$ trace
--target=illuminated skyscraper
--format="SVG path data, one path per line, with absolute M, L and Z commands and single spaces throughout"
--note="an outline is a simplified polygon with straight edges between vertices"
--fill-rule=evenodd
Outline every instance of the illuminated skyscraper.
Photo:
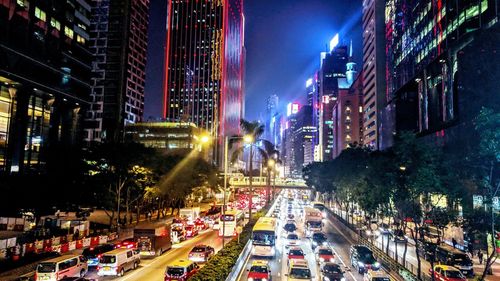
M 163 116 L 168 119 L 191 122 L 208 131 L 215 137 L 238 133 L 240 120 L 243 114 L 243 72 L 245 54 L 244 45 L 244 27 L 243 0 L 221 0 L 205 1 L 169 0 L 167 18 L 167 33 L 165 53 L 164 92 Z
M 125 125 L 142 121 L 144 112 L 144 96 L 146 69 L 147 46 L 148 40 L 147 35 L 149 20 L 149 0 L 92 0 L 91 37 L 90 47 L 94 55 L 92 85 L 92 93 L 93 105 L 86 117 L 86 141 L 91 142 L 110 141 L 123 141 Z
M 386 90 L 385 75 L 385 27 L 384 23 L 385 1 L 381 0 L 363 0 L 363 61 L 364 81 L 363 90 L 364 100 L 363 105 L 364 117 L 363 124 L 364 130 L 363 143 L 367 146 L 376 149 L 378 148 L 378 138 L 379 134 L 378 126 L 379 124 L 378 115 L 385 105 L 385 96 Z

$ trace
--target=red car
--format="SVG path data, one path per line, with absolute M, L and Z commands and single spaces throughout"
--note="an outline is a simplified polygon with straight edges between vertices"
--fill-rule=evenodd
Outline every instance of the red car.
M 194 221 L 194 225 L 195 225 L 197 229 L 202 230 L 208 229 L 208 225 L 203 219 L 199 218 Z
M 305 257 L 303 250 L 299 247 L 291 247 L 288 253 L 287 254 L 288 260 L 293 259 L 304 259 Z
M 257 260 L 252 263 L 251 268 L 247 271 L 249 271 L 247 278 L 247 280 L 271 280 L 271 273 L 270 268 L 267 261 Z
M 199 270 L 199 266 L 195 263 L 191 261 L 187 260 L 179 260 L 167 266 L 165 273 L 164 281 L 187 281 L 191 277 Z
M 335 256 L 332 249 L 330 247 L 324 246 L 319 246 L 321 247 L 317 247 L 315 251 L 316 262 L 318 263 L 333 262 L 335 261 Z
M 192 225 L 189 225 L 185 227 L 186 235 L 186 237 L 193 237 L 197 235 L 198 235 L 198 231 L 196 227 Z
M 448 281 L 465 281 L 467 280 L 465 276 L 460 272 L 460 270 L 452 266 L 442 265 L 435 265 L 434 270 L 430 269 L 430 274 L 434 274 L 435 280 Z

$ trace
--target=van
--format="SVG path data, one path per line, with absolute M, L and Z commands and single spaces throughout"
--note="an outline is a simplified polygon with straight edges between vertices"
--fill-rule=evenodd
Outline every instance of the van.
M 67 277 L 84 277 L 88 270 L 87 261 L 83 256 L 79 255 L 65 255 L 48 260 L 39 263 L 36 269 L 35 274 L 35 281 L 57 281 Z
M 123 276 L 126 271 L 137 268 L 140 262 L 140 256 L 138 251 L 133 249 L 120 248 L 104 253 L 99 260 L 98 273 L 99 276 Z
M 471 259 L 464 253 L 458 250 L 447 245 L 443 245 L 436 247 L 436 261 L 438 264 L 442 264 L 456 267 L 460 270 L 462 274 L 470 277 L 474 275 L 473 267 L 473 263 Z
M 290 281 L 310 281 L 315 280 L 315 279 L 312 275 L 311 271 L 306 260 L 298 259 L 290 259 L 288 265 L 288 270 L 285 276 L 287 276 L 287 280 Z

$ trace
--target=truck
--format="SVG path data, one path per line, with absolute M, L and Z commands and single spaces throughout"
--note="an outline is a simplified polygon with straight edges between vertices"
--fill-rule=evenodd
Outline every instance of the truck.
M 306 206 L 304 209 L 304 225 L 306 232 L 306 237 L 310 237 L 314 231 L 321 231 L 323 226 L 323 215 L 321 211 L 312 207 Z
M 198 218 L 200 217 L 200 207 L 194 207 L 190 208 L 184 208 L 180 209 L 179 213 L 179 217 L 188 221 L 194 221 Z
M 164 222 L 162 223 L 147 223 L 138 225 L 134 229 L 134 239 L 137 245 L 137 248 L 142 256 L 160 256 L 164 252 L 169 250 L 172 248 L 172 244 L 170 232 L 170 225 Z

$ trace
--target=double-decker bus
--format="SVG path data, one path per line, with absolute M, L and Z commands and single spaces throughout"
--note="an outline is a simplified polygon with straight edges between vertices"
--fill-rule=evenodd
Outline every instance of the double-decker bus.
M 269 257 L 274 257 L 275 253 L 275 243 L 277 236 L 276 230 L 277 228 L 277 222 L 275 218 L 267 217 L 261 217 L 253 227 L 252 236 L 252 255 L 256 256 Z
M 236 210 L 227 210 L 224 214 L 220 215 L 219 224 L 219 235 L 220 237 L 224 236 L 225 237 L 236 236 L 237 234 L 237 227 L 242 227 L 244 223 L 244 219 L 243 212 L 235 209 Z

